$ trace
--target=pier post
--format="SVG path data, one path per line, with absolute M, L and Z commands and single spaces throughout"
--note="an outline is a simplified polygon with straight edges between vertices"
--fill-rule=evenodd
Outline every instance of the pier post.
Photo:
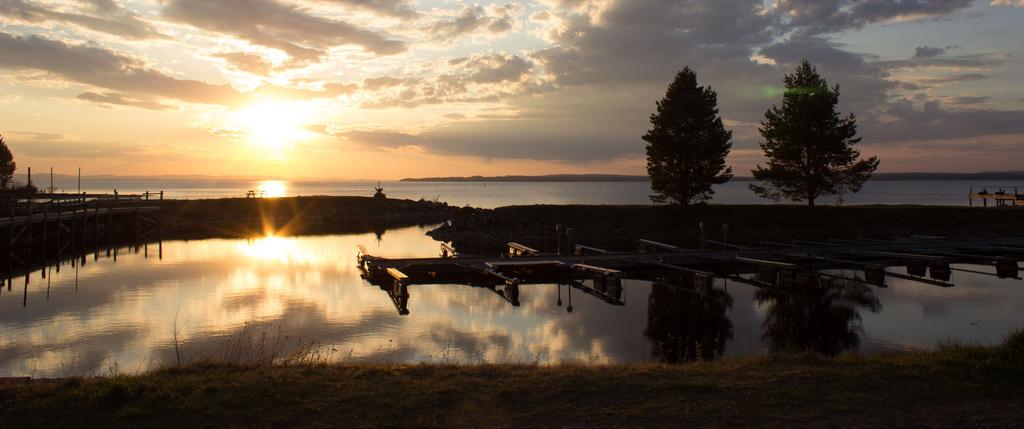
M 561 224 L 557 224 L 555 225 L 556 237 L 556 252 L 557 256 L 562 254 L 561 247 Z
M 49 219 L 49 209 L 50 205 L 48 203 L 44 208 L 44 216 L 42 237 L 43 247 L 43 259 L 45 260 L 49 254 L 47 252 L 48 248 L 48 241 Z
M 108 243 L 111 238 L 112 234 L 112 220 L 113 206 L 112 206 L 108 209 L 107 224 L 107 228 L 106 232 L 108 239 Z M 115 195 L 115 202 L 116 200 L 116 193 Z
M 12 222 L 9 228 L 9 252 L 13 253 L 14 243 L 15 238 L 14 231 L 14 227 L 13 220 L 16 213 L 15 208 L 18 202 L 16 198 L 12 198 L 10 201 L 10 217 L 12 220 Z
M 26 220 L 26 227 L 28 234 L 27 239 L 30 253 L 32 247 L 33 229 L 32 214 L 33 216 L 32 200 L 30 196 L 28 199 L 28 212 Z

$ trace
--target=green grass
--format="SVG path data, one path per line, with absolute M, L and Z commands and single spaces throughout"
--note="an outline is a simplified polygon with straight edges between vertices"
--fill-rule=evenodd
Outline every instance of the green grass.
M 876 426 L 899 427 L 1006 427 L 1022 425 L 1021 408 L 1024 403 L 1024 332 L 1018 332 L 996 347 L 946 344 L 931 352 L 909 351 L 886 353 L 867 358 L 851 356 L 828 358 L 810 355 L 765 355 L 679 365 L 547 366 L 515 365 L 449 366 L 437 365 L 337 365 L 251 366 L 200 364 L 145 373 L 83 379 L 16 381 L 0 384 L 0 427 L 377 427 L 732 427 L 755 426 L 795 427 L 808 426 L 845 427 Z

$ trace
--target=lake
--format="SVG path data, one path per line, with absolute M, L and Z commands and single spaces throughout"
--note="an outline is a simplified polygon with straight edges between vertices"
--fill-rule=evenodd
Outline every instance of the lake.
M 456 206 L 470 205 L 475 207 L 488 208 L 510 205 L 548 204 L 651 204 L 649 183 L 643 182 L 574 182 L 548 183 L 472 182 L 450 183 L 408 182 L 381 182 L 390 198 L 440 200 Z M 372 196 L 376 181 L 303 181 L 293 182 L 276 180 L 256 181 L 213 179 L 208 180 L 180 179 L 88 179 L 83 182 L 83 192 L 110 193 L 116 188 L 120 193 L 137 193 L 164 190 L 167 198 L 179 199 L 244 197 L 249 190 L 263 190 L 267 196 L 325 195 Z M 859 193 L 846 196 L 844 204 L 908 204 L 966 206 L 968 191 L 986 188 L 993 191 L 1000 188 L 1010 191 L 1016 186 L 1024 192 L 1024 184 L 1011 181 L 935 180 L 915 181 L 901 180 L 897 181 L 868 181 Z M 718 204 L 759 204 L 772 202 L 757 197 L 748 188 L 749 182 L 735 181 L 715 187 L 716 194 L 711 202 Z M 78 185 L 57 182 L 57 188 L 73 190 Z M 834 204 L 836 198 L 824 198 L 821 203 Z
M 1024 322 L 1024 282 L 959 271 L 952 272 L 955 287 L 945 288 L 893 278 L 885 289 L 841 283 L 802 297 L 775 296 L 736 281 L 716 280 L 711 289 L 698 293 L 676 286 L 627 279 L 623 296 L 624 306 L 614 306 L 564 284 L 521 285 L 518 307 L 486 288 L 463 285 L 413 285 L 409 290 L 408 315 L 400 315 L 386 292 L 364 280 L 356 264 L 356 245 L 365 245 L 373 254 L 388 257 L 437 256 L 439 243 L 424 235 L 429 228 L 412 227 L 371 234 L 230 240 L 168 241 L 135 248 L 105 249 L 49 267 L 11 280 L 0 292 L 0 376 L 58 376 L 144 370 L 175 362 L 222 356 L 240 345 L 279 347 L 283 353 L 311 342 L 332 362 L 522 363 L 593 363 L 669 361 L 753 354 L 779 348 L 805 348 L 829 353 L 850 352 L 866 354 L 900 348 L 932 348 L 946 340 L 992 345 Z M 982 272 L 992 272 L 992 267 L 958 266 Z

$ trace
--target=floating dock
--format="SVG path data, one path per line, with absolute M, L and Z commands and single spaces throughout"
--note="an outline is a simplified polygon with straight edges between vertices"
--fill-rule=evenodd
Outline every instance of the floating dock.
M 889 277 L 940 287 L 953 287 L 951 272 L 966 271 L 1003 278 L 1019 279 L 1019 261 L 1024 260 L 1024 233 L 959 237 L 915 237 L 892 241 L 871 239 L 822 242 L 761 243 L 761 247 L 728 246 L 726 250 L 688 249 L 647 239 L 637 240 L 637 252 L 613 251 L 580 244 L 573 246 L 573 253 L 566 255 L 545 253 L 516 242 L 508 243 L 508 254 L 498 257 L 460 256 L 451 245 L 443 244 L 440 257 L 432 258 L 390 259 L 372 255 L 359 245 L 357 262 L 365 277 L 391 296 L 400 314 L 408 314 L 409 286 L 420 284 L 464 284 L 491 289 L 514 305 L 518 305 L 519 286 L 523 284 L 565 284 L 593 295 L 611 304 L 621 304 L 625 280 L 635 279 L 682 285 L 708 284 L 715 278 L 729 279 L 778 293 L 794 293 L 787 279 L 808 274 L 837 277 L 828 270 L 860 271 L 864 275 L 841 278 L 884 288 Z M 990 266 L 991 271 L 969 270 L 953 267 L 954 263 Z M 906 273 L 895 271 L 893 267 L 905 267 Z

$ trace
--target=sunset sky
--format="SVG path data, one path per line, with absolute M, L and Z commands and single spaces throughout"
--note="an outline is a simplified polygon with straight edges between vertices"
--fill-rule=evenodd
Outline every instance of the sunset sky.
M 805 57 L 842 88 L 841 109 L 858 115 L 864 154 L 882 158 L 880 172 L 1024 170 L 1024 0 L 535 0 L 488 2 L 421 0 L 0 0 L 0 127 L 20 166 L 69 173 L 136 175 L 186 174 L 385 179 L 420 176 L 584 173 L 645 174 L 642 139 L 649 116 L 676 71 L 689 64 L 701 82 L 718 90 L 721 113 L 734 133 L 734 149 L 728 161 L 740 176 L 761 160 L 757 128 L 765 110 L 781 100 L 781 78 Z

